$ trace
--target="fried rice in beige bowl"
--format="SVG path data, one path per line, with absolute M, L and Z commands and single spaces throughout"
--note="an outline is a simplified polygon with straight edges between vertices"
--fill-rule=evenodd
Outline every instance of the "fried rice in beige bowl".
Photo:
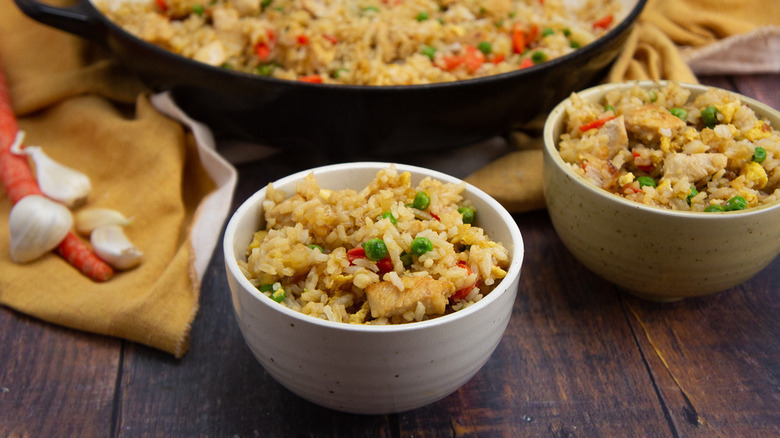
M 544 182 L 546 202 L 555 230 L 572 254 L 595 273 L 635 295 L 655 301 L 667 301 L 724 291 L 745 281 L 767 266 L 780 252 L 780 133 L 780 113 L 758 101 L 729 91 L 696 84 L 644 81 L 599 86 L 573 94 L 552 110 L 544 129 Z

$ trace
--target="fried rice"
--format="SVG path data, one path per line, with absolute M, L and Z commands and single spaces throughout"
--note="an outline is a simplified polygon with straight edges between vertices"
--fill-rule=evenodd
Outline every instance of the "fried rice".
M 406 85 L 453 81 L 508 72 L 560 57 L 594 41 L 615 26 L 621 13 L 621 3 L 616 0 L 300 0 L 96 0 L 95 5 L 110 19 L 137 37 L 188 58 L 211 65 L 259 75 L 291 80 L 358 85 Z
M 709 88 L 703 94 L 693 97 L 689 91 L 673 81 L 648 89 L 638 86 L 609 92 L 601 102 L 587 103 L 575 92 L 566 111 L 565 130 L 558 145 L 561 156 L 573 170 L 597 186 L 626 199 L 647 205 L 675 210 L 703 212 L 736 211 L 768 204 L 780 200 L 780 133 L 767 121 L 762 119 L 735 94 L 723 89 Z
M 421 321 L 458 311 L 479 301 L 505 277 L 510 260 L 509 251 L 500 243 L 492 241 L 478 225 L 478 214 L 462 195 L 465 184 L 443 183 L 427 176 L 413 188 L 409 172 L 399 173 L 391 166 L 378 172 L 374 180 L 359 192 L 353 189 L 333 190 L 320 187 L 312 173 L 297 184 L 295 193 L 290 196 L 269 184 L 263 205 L 265 228 L 256 232 L 247 252 L 247 261 L 238 263 L 246 276 L 260 291 L 286 307 L 315 317 L 331 321 L 358 324 L 394 324 Z M 377 242 L 378 238 L 384 245 L 378 255 L 367 242 Z M 427 203 L 418 204 L 418 199 L 427 199 Z

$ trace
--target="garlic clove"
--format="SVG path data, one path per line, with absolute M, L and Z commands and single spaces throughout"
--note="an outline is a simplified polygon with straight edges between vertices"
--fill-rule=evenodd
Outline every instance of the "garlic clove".
M 75 207 L 84 203 L 91 189 L 90 179 L 84 174 L 60 163 L 51 158 L 38 146 L 28 146 L 23 148 L 17 147 L 12 150 L 16 153 L 23 153 L 30 157 L 34 163 L 36 176 L 40 189 L 47 197 L 71 207 Z
M 96 228 L 105 225 L 111 225 L 126 226 L 132 223 L 131 219 L 126 217 L 120 212 L 112 209 L 104 208 L 90 208 L 79 211 L 75 215 L 75 229 L 80 233 L 88 235 Z
M 102 225 L 92 230 L 90 240 L 95 254 L 104 261 L 113 267 L 120 270 L 125 270 L 130 269 L 140 264 L 142 259 L 143 253 L 131 243 L 124 233 L 122 228 L 117 225 Z
M 17 202 L 13 207 L 9 216 L 10 254 L 13 261 L 17 263 L 26 263 L 36 259 L 55 248 L 66 236 L 72 227 L 73 221 L 71 212 L 61 204 L 39 195 L 28 195 Z

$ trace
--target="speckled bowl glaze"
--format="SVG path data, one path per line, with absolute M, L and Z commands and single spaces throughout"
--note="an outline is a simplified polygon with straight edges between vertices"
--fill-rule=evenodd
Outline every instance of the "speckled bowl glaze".
M 524 250 L 521 234 L 511 215 L 496 201 L 475 187 L 467 184 L 464 196 L 472 201 L 479 213 L 478 222 L 493 240 L 502 242 L 511 252 L 511 263 L 506 277 L 481 301 L 463 310 L 435 319 L 402 325 L 384 326 L 354 325 L 324 321 L 291 310 L 278 304 L 258 291 L 242 274 L 236 260 L 244 259 L 252 234 L 262 226 L 262 204 L 266 194 L 265 188 L 254 194 L 239 207 L 227 225 L 223 245 L 227 275 L 236 318 L 246 342 L 265 370 L 275 379 L 295 394 L 316 404 L 340 411 L 362 414 L 385 414 L 410 410 L 436 401 L 454 392 L 474 375 L 486 362 L 498 344 L 509 321 L 517 292 Z M 292 193 L 297 182 L 313 171 L 323 189 L 364 188 L 387 163 L 370 162 L 332 165 L 297 173 L 275 182 L 274 187 Z M 426 175 L 447 182 L 460 182 L 456 178 L 437 172 L 413 166 L 395 165 L 399 171 L 410 171 L 413 186 Z
M 775 259 L 780 252 L 780 202 L 738 212 L 713 213 L 679 212 L 634 203 L 600 189 L 572 171 L 560 156 L 557 149 L 558 139 L 564 128 L 566 99 L 554 108 L 546 122 L 544 130 L 544 187 L 547 206 L 554 228 L 569 251 L 588 269 L 632 294 L 652 301 L 672 301 L 688 297 L 707 295 L 728 289 L 749 279 Z M 659 84 L 650 80 L 620 84 L 605 84 L 577 93 L 587 101 L 599 101 L 609 90 L 632 87 L 637 84 L 648 89 Z M 761 118 L 769 120 L 774 127 L 780 127 L 780 113 L 755 99 L 741 96 L 743 102 L 751 107 Z M 705 92 L 706 86 L 693 84 L 681 84 L 695 95 Z

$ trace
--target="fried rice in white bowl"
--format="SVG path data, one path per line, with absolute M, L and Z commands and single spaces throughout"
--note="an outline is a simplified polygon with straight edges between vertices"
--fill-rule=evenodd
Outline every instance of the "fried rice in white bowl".
M 227 225 L 224 241 L 226 270 L 237 320 L 247 344 L 268 373 L 289 390 L 309 401 L 339 411 L 363 414 L 385 414 L 409 410 L 434 402 L 454 392 L 478 372 L 496 348 L 509 321 L 516 296 L 524 250 L 521 234 L 513 218 L 499 203 L 480 190 L 449 175 L 417 167 L 397 164 L 365 162 L 331 165 L 296 173 L 273 183 L 254 194 L 239 207 Z

